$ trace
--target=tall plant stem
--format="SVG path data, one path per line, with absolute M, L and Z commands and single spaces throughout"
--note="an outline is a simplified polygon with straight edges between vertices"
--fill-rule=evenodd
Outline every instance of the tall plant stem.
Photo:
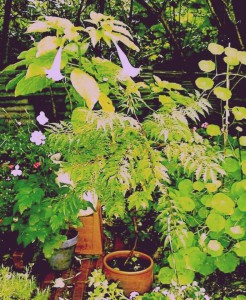
M 132 219 L 133 221 L 134 229 L 135 237 L 134 244 L 131 250 L 124 263 L 125 266 L 131 257 L 132 259 L 132 257 L 134 254 L 134 252 L 137 246 L 138 236 L 138 230 L 137 223 L 136 210 L 134 210 L 134 214 Z
M 228 137 L 229 118 L 230 114 L 229 107 L 229 100 L 226 100 L 226 105 L 224 106 L 225 110 L 225 113 L 223 119 L 223 125 L 224 143 L 224 154 L 226 154 L 226 148 Z M 229 64 L 227 65 L 226 80 L 226 88 L 229 89 L 230 89 L 230 75 Z

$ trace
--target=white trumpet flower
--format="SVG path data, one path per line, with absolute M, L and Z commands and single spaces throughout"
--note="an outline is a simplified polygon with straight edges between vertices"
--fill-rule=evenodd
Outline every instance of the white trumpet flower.
M 61 61 L 62 47 L 59 47 L 59 48 L 55 57 L 52 65 L 50 69 L 46 69 L 45 71 L 48 79 L 52 79 L 54 81 L 59 81 L 63 79 L 65 77 L 61 74 L 60 70 L 61 66 Z
M 123 70 L 122 71 L 121 75 L 125 76 L 129 76 L 133 78 L 139 75 L 140 71 L 141 71 L 141 67 L 137 68 L 133 67 L 129 61 L 126 55 L 118 45 L 117 43 L 113 41 L 114 44 L 117 50 L 118 55 L 122 65 Z

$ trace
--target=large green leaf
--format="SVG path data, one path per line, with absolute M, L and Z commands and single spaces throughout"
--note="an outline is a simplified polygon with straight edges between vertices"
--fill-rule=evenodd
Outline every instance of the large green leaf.
M 221 271 L 224 273 L 229 273 L 234 272 L 239 262 L 239 260 L 234 254 L 230 252 L 216 258 L 215 263 L 216 265 L 219 269 Z
M 209 254 L 213 257 L 217 257 L 222 255 L 224 248 L 218 240 L 210 240 L 207 246 L 207 250 L 208 254 Z
M 207 218 L 206 221 L 206 223 L 210 230 L 216 232 L 220 232 L 225 227 L 225 223 L 226 223 L 224 218 L 220 215 L 216 213 L 210 213 Z
M 217 55 L 221 55 L 224 51 L 224 47 L 221 45 L 215 43 L 211 43 L 208 45 L 208 49 L 212 54 Z
M 199 88 L 203 90 L 208 90 L 212 88 L 214 84 L 214 81 L 210 78 L 204 77 L 200 77 L 196 79 L 195 83 L 197 86 Z
M 209 124 L 206 129 L 207 134 L 211 136 L 216 136 L 221 135 L 221 131 L 219 126 L 218 125 L 210 124 Z
M 246 192 L 243 192 L 240 196 L 237 202 L 238 208 L 241 210 L 239 211 L 246 212 Z
M 218 193 L 214 195 L 211 201 L 211 207 L 218 211 L 218 212 L 222 213 L 226 215 L 232 215 L 234 211 L 234 208 L 235 204 L 232 199 L 225 194 L 223 193 Z
M 99 98 L 100 92 L 99 86 L 95 79 L 91 76 L 83 71 L 77 68 L 75 68 L 71 73 L 70 78 L 74 88 L 80 95 L 80 96 L 84 98 L 89 109 L 93 109 L 94 105 L 95 105 Z
M 210 72 L 215 70 L 215 63 L 213 61 L 209 60 L 201 60 L 198 65 L 199 65 L 199 67 L 202 71 L 206 72 Z
M 246 257 L 246 241 L 241 241 L 237 243 L 236 243 L 233 248 L 233 251 L 238 255 L 236 256 L 242 257 Z
M 175 274 L 174 270 L 168 267 L 164 267 L 160 269 L 158 276 L 159 281 L 163 284 L 169 284 L 171 283 L 173 278 Z
M 221 87 L 217 87 L 213 90 L 215 91 L 213 91 L 217 98 L 222 99 L 220 100 L 226 101 L 230 99 L 232 95 L 232 92 L 227 88 Z
M 15 92 L 15 96 L 26 95 L 32 94 L 42 90 L 47 87 L 51 85 L 52 81 L 44 76 L 34 76 L 36 77 L 26 78 L 28 79 L 23 78 L 19 81 L 16 87 Z

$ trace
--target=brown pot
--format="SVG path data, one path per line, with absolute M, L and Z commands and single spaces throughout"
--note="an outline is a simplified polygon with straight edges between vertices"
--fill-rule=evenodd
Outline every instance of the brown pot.
M 146 254 L 142 253 L 143 252 L 134 251 L 134 254 L 136 254 L 142 259 L 146 260 L 151 264 L 145 269 L 140 271 L 132 272 L 122 271 L 117 269 L 111 268 L 107 263 L 113 259 L 121 257 L 122 258 L 127 258 L 130 252 L 129 250 L 123 250 L 121 251 L 117 251 L 107 254 L 104 258 L 103 263 L 103 267 L 107 280 L 119 281 L 119 286 L 123 289 L 126 296 L 129 296 L 131 292 L 136 291 L 140 294 L 144 294 L 144 293 L 149 291 L 151 287 L 153 280 L 153 266 L 154 264 L 152 258 Z

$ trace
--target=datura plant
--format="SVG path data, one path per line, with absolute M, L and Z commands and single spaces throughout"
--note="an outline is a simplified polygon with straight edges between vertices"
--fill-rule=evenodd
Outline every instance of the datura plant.
M 61 82 L 68 92 L 68 96 L 71 101 L 70 106 L 73 104 L 71 98 L 81 105 L 85 105 L 92 110 L 97 103 L 105 112 L 111 112 L 115 109 L 110 95 L 117 95 L 118 99 L 124 98 L 123 95 L 127 93 L 129 99 L 140 94 L 138 89 L 144 83 L 136 85 L 132 79 L 140 73 L 141 68 L 136 68 L 132 66 L 123 50 L 120 48 L 119 43 L 135 51 L 139 51 L 138 47 L 134 44 L 132 36 L 124 23 L 113 18 L 99 13 L 91 12 L 90 19 L 83 21 L 91 26 L 85 27 L 76 27 L 69 20 L 57 17 L 46 16 L 36 21 L 29 26 L 27 30 L 28 34 L 35 35 L 39 41 L 35 41 L 32 48 L 21 53 L 18 58 L 20 60 L 15 64 L 9 66 L 2 72 L 14 70 L 20 67 L 26 67 L 26 71 L 21 71 L 15 78 L 8 83 L 7 89 L 11 89 L 15 88 L 15 96 L 24 95 L 37 92 L 49 87 L 55 82 Z M 110 50 L 109 54 L 116 49 L 121 65 L 121 67 L 109 60 L 97 57 L 90 57 L 90 47 L 95 48 L 97 44 L 105 41 Z M 44 33 L 45 37 L 40 38 Z
M 241 260 L 245 260 L 245 199 L 246 193 L 245 136 L 238 136 L 234 140 L 229 134 L 230 115 L 234 115 L 236 121 L 241 122 L 245 117 L 245 109 L 238 107 L 230 108 L 229 102 L 232 97 L 232 88 L 230 84 L 238 75 L 239 79 L 245 77 L 238 72 L 234 74 L 233 69 L 237 64 L 245 64 L 245 53 L 215 44 L 210 44 L 209 49 L 216 57 L 225 52 L 226 71 L 219 74 L 216 63 L 209 61 L 200 61 L 199 66 L 207 75 L 196 80 L 197 90 L 192 93 L 179 84 L 166 81 L 154 75 L 151 83 L 136 82 L 132 79 L 138 75 L 141 69 L 133 67 L 121 47 L 120 43 L 134 51 L 138 50 L 126 25 L 112 17 L 92 12 L 89 20 L 83 21 L 90 23 L 90 27 L 76 27 L 68 20 L 55 17 L 45 17 L 31 24 L 26 32 L 40 36 L 45 32 L 45 37 L 19 56 L 20 61 L 4 70 L 12 70 L 26 65 L 27 70 L 21 72 L 7 84 L 7 89 L 15 89 L 15 96 L 38 92 L 58 81 L 62 83 L 67 91 L 71 106 L 76 102 L 78 106 L 72 110 L 70 121 L 45 125 L 50 154 L 59 153 L 60 174 L 65 174 L 73 190 L 80 194 L 94 191 L 104 208 L 107 217 L 125 219 L 132 215 L 134 222 L 134 230 L 137 235 L 137 219 L 141 221 L 142 215 L 151 211 L 157 214 L 157 228 L 163 239 L 163 245 L 156 253 L 165 264 L 161 266 L 158 278 L 161 284 L 177 283 L 183 285 L 193 282 L 196 272 L 206 276 L 218 269 L 226 273 L 234 271 Z M 199 130 L 192 125 L 199 126 L 201 114 L 204 118 L 211 108 L 208 97 L 212 93 L 225 104 L 222 116 L 222 126 L 215 124 L 203 124 Z M 94 47 L 104 42 L 110 50 L 118 53 L 121 67 L 107 59 L 93 56 Z M 141 95 L 142 87 L 149 91 L 149 98 L 157 101 L 144 101 Z M 144 114 L 139 117 L 138 112 L 144 107 Z M 208 74 L 215 71 L 214 78 L 210 78 Z M 224 73 L 225 79 L 216 83 Z

